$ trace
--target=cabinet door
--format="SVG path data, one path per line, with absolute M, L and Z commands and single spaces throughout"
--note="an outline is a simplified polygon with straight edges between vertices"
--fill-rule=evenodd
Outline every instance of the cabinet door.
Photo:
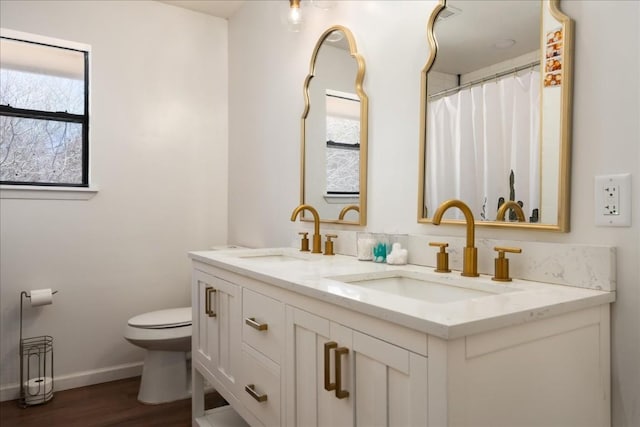
M 335 390 L 325 390 L 325 371 L 330 374 L 330 382 L 335 383 L 335 348 L 351 348 L 351 330 L 333 323 L 328 320 L 307 312 L 288 306 L 286 310 L 286 323 L 287 327 L 285 372 L 286 380 L 286 425 L 290 427 L 298 426 L 311 427 L 328 426 L 332 427 L 353 426 L 353 397 L 337 398 Z M 347 390 L 351 387 L 352 367 L 348 356 L 339 356 L 342 369 L 341 388 Z M 336 346 L 328 351 L 328 360 L 325 356 L 325 344 L 335 342 Z M 325 361 L 328 361 L 328 365 L 325 370 Z
M 365 427 L 382 426 L 427 426 L 427 361 L 425 357 L 364 334 L 353 331 L 353 362 L 355 366 L 355 391 L 356 425 Z
M 192 356 L 194 361 L 203 368 L 231 393 L 237 393 L 236 379 L 240 363 L 237 356 L 240 352 L 241 290 L 239 286 L 194 269 L 193 276 L 193 325 Z

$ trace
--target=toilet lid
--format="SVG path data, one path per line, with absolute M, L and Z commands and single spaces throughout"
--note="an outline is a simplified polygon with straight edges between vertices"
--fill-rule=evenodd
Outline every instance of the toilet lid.
M 145 313 L 132 318 L 127 322 L 131 326 L 141 328 L 155 329 L 188 326 L 192 324 L 192 311 L 191 307 L 185 307 L 183 308 L 179 308 L 162 310 Z

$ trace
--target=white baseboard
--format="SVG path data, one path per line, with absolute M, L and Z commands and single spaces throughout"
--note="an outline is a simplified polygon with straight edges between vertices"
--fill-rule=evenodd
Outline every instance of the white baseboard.
M 119 365 L 110 367 L 64 375 L 54 377 L 54 392 L 117 380 L 141 375 L 143 363 L 141 362 Z M 11 384 L 0 386 L 0 401 L 14 400 L 19 398 L 20 386 L 18 382 Z

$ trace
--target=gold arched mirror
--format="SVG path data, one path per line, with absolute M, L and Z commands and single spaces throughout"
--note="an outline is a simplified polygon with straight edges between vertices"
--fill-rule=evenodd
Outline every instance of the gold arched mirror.
M 481 0 L 440 0 L 429 19 L 427 30 L 430 55 L 422 72 L 418 222 L 428 223 L 439 204 L 449 199 L 461 199 L 471 207 L 477 225 L 484 225 L 567 231 L 569 226 L 569 193 L 572 95 L 573 22 L 559 10 L 559 0 Z M 496 220 L 499 208 L 510 201 L 520 206 L 525 216 L 518 218 L 514 209 L 508 209 L 505 220 Z M 451 223 L 460 221 L 458 210 L 449 210 L 446 217 Z
M 318 40 L 311 58 L 309 72 L 304 83 L 304 94 L 305 106 L 301 122 L 301 204 L 310 204 L 317 209 L 322 222 L 361 225 L 366 225 L 368 100 L 362 86 L 365 70 L 364 60 L 358 53 L 354 37 L 348 29 L 342 26 L 333 26 L 325 31 Z

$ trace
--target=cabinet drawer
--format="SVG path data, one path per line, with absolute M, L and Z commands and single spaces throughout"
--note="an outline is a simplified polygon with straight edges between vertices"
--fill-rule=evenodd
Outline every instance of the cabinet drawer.
M 284 305 L 279 301 L 244 288 L 243 291 L 243 306 L 242 333 L 243 341 L 262 353 L 277 363 L 280 363 L 281 351 L 284 346 Z
M 242 347 L 241 358 L 242 368 L 240 401 L 266 426 L 276 426 L 280 425 L 280 367 L 245 344 Z

